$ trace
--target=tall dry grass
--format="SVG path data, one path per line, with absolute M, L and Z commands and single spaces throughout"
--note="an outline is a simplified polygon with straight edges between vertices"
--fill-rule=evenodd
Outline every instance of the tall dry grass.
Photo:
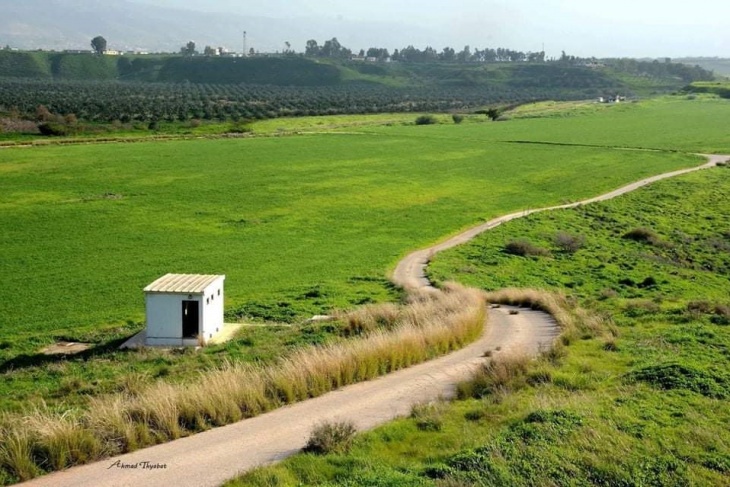
M 216 370 L 203 373 L 192 383 L 173 385 L 161 382 L 108 396 L 90 399 L 89 409 L 74 415 L 36 411 L 22 418 L 11 418 L 1 423 L 0 458 L 3 468 L 19 479 L 31 478 L 39 472 L 55 470 L 171 440 L 213 427 L 228 424 L 291 403 L 320 395 L 344 385 L 367 380 L 421 362 L 464 346 L 481 335 L 486 314 L 483 292 L 450 285 L 441 291 L 426 291 L 411 295 L 405 304 L 397 307 L 390 304 L 369 307 L 341 316 L 363 337 L 329 345 L 300 349 L 272 366 L 258 367 L 249 364 L 229 363 Z

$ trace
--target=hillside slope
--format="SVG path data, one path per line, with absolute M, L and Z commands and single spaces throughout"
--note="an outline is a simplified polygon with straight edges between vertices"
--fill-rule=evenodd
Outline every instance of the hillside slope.
M 321 58 L 305 58 L 300 56 L 237 58 L 165 55 L 123 56 L 117 57 L 70 53 L 13 51 L 1 50 L 0 55 L 0 73 L 3 77 L 70 80 L 74 79 L 93 80 L 117 79 L 121 81 L 210 83 L 217 84 L 269 84 L 283 86 L 331 86 L 341 84 L 360 84 L 421 87 L 426 86 L 460 87 L 503 86 L 518 90 L 532 88 L 588 89 L 593 88 L 626 91 L 672 91 L 694 81 L 713 79 L 712 73 L 698 68 L 690 68 L 680 64 L 671 64 L 658 71 L 655 64 L 621 60 L 607 60 L 607 66 L 598 68 L 557 62 L 549 63 L 475 63 L 463 64 L 439 62 L 407 63 L 364 63 Z

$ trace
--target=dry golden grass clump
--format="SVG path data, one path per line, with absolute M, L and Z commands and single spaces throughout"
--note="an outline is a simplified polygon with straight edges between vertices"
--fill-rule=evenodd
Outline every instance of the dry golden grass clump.
M 26 480 L 46 471 L 56 470 L 185 436 L 198 431 L 235 422 L 290 403 L 318 396 L 341 386 L 371 379 L 460 348 L 481 335 L 486 314 L 483 292 L 448 284 L 442 291 L 429 290 L 413 294 L 401 307 L 392 304 L 372 305 L 340 316 L 352 332 L 363 337 L 323 346 L 315 346 L 297 350 L 274 365 L 257 367 L 249 364 L 229 363 L 218 369 L 204 373 L 194 382 L 173 385 L 162 381 L 148 385 L 138 381 L 118 394 L 90 399 L 89 409 L 64 415 L 40 409 L 23 417 L 5 417 L 0 420 L 0 466 L 20 480 Z

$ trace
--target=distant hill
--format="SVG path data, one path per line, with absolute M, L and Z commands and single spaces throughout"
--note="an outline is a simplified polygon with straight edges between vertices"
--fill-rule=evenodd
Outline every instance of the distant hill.
M 701 57 L 697 58 L 679 58 L 673 61 L 689 65 L 698 65 L 705 69 L 713 71 L 716 75 L 730 77 L 730 59 L 726 58 L 708 57 Z
M 435 36 L 427 30 L 406 25 L 305 18 L 284 20 L 263 17 L 197 12 L 187 10 L 155 7 L 126 0 L 105 1 L 97 0 L 0 0 L 0 45 L 29 50 L 41 48 L 58 50 L 71 49 L 90 49 L 90 40 L 98 34 L 107 38 L 110 49 L 156 52 L 177 52 L 188 40 L 194 40 L 201 52 L 205 45 L 223 47 L 239 52 L 243 49 L 243 30 L 248 32 L 248 46 L 262 52 L 283 51 L 285 42 L 289 42 L 295 50 L 302 52 L 308 39 L 326 40 L 336 36 L 345 45 L 355 48 L 370 47 L 374 36 L 379 44 L 385 46 L 399 44 L 395 36 L 411 39 L 414 44 L 429 44 Z

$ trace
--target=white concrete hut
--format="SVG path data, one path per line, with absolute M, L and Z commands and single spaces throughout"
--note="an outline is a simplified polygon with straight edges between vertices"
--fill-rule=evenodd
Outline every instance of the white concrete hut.
M 224 275 L 167 274 L 155 281 L 144 289 L 146 301 L 146 333 L 145 344 L 149 346 L 195 346 L 208 341 L 224 330 Z

